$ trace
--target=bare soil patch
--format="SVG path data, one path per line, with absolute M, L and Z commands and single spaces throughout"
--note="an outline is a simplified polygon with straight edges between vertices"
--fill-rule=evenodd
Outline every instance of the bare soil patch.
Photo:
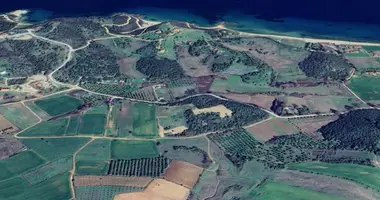
M 0 116 L 0 135 L 6 134 L 18 131 L 19 129 L 5 118 L 1 115 Z
M 186 187 L 190 189 L 196 184 L 199 178 L 201 173 L 203 172 L 203 168 L 197 166 L 186 162 L 176 160 L 171 162 L 169 166 L 165 171 L 163 175 L 163 178 L 170 181 Z
M 19 140 L 13 137 L 9 137 L 5 136 L 7 137 L 1 137 L 0 140 L 0 160 L 8 158 L 13 155 L 18 153 L 22 151 L 27 148 L 19 141 Z
M 301 131 L 313 137 L 318 137 L 317 130 L 323 126 L 326 125 L 331 122 L 336 120 L 339 117 L 337 116 L 326 116 L 324 117 L 318 117 L 308 118 L 290 119 L 289 122 L 291 123 L 295 126 Z
M 276 136 L 290 134 L 296 133 L 298 131 L 296 127 L 295 127 L 286 120 L 278 119 L 273 118 L 267 121 L 253 126 L 248 128 L 247 130 L 256 138 L 264 142 L 269 140 L 274 136 Z
M 181 47 L 177 47 L 176 50 L 179 59 L 179 63 L 184 70 L 186 75 L 188 75 L 192 77 L 197 77 L 208 76 L 213 74 L 209 69 L 207 65 L 202 63 L 202 60 L 204 56 L 191 56 L 188 52 L 187 48 Z
M 193 113 L 196 115 L 203 113 L 208 113 L 212 112 L 219 113 L 220 117 L 223 118 L 227 116 L 231 116 L 232 115 L 232 111 L 227 108 L 223 105 L 217 105 L 212 107 L 200 109 L 196 108 L 192 109 Z
M 146 187 L 153 179 L 154 178 L 148 177 L 137 177 L 117 176 L 75 176 L 74 179 L 74 185 L 77 186 L 121 186 L 142 187 Z
M 154 179 L 143 192 L 138 192 L 119 194 L 115 196 L 114 200 L 186 200 L 190 192 L 190 190 L 189 189 L 174 183 L 168 181 L 163 179 Z
M 135 69 L 137 60 L 137 58 L 133 57 L 127 57 L 129 58 L 124 58 L 117 61 L 118 65 L 120 66 L 119 70 L 122 74 L 131 76 L 136 77 L 144 77 L 144 75 L 140 73 Z
M 214 78 L 211 76 L 200 76 L 202 77 L 197 77 L 196 79 L 196 83 L 198 90 L 200 93 L 204 93 L 208 91 L 209 91 L 210 88 L 213 82 Z
M 262 94 L 258 94 L 252 95 L 246 94 L 228 93 L 224 94 L 220 94 L 223 96 L 229 99 L 245 103 L 254 104 L 258 106 L 263 108 L 270 109 L 271 105 L 275 98 L 275 96 L 273 96 Z

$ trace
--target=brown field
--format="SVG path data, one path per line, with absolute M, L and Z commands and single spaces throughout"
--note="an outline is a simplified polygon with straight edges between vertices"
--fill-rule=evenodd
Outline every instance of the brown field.
M 120 60 L 117 61 L 117 62 L 120 67 L 119 69 L 121 73 L 125 75 L 129 75 L 135 77 L 144 77 L 144 75 L 138 72 L 135 68 L 137 60 L 137 58 L 131 57 L 127 58 L 124 58 Z
M 138 192 L 119 194 L 115 196 L 114 200 L 186 200 L 189 194 L 190 194 L 190 190 L 189 189 L 174 183 L 168 181 L 163 179 L 154 179 L 143 192 Z
M 285 170 L 274 177 L 274 181 L 281 182 L 293 186 L 315 191 L 329 194 L 334 195 L 342 196 L 348 199 L 363 199 L 372 200 L 379 199 L 380 195 L 374 191 L 370 189 L 365 188 L 358 184 L 347 180 L 322 175 Z
M 212 76 L 200 76 L 202 77 L 197 77 L 196 80 L 196 85 L 198 89 L 198 90 L 200 93 L 204 93 L 208 91 L 209 91 L 210 88 L 214 79 Z
M 294 119 L 290 119 L 289 122 L 293 124 L 295 126 L 301 131 L 308 134 L 309 135 L 314 137 L 318 137 L 318 135 L 316 133 L 319 128 L 337 119 L 339 117 L 337 116 L 326 116 L 322 117 L 304 118 Z
M 124 186 L 141 187 L 145 187 L 154 179 L 150 177 L 134 177 L 114 176 L 92 176 L 88 175 L 90 176 L 75 176 L 74 179 L 74 185 L 77 186 Z
M 190 55 L 187 50 L 187 48 L 179 47 L 176 49 L 179 59 L 179 63 L 184 70 L 186 75 L 193 77 L 198 77 L 212 75 L 213 73 L 209 70 L 208 66 L 202 63 L 201 60 L 204 58 L 201 56 L 195 57 Z
M 192 109 L 193 113 L 196 115 L 203 113 L 208 113 L 212 112 L 219 113 L 220 117 L 223 118 L 227 116 L 231 116 L 232 115 L 232 111 L 227 108 L 223 105 L 217 105 L 212 107 L 200 109 L 196 108 Z
M 188 129 L 187 127 L 183 126 L 177 126 L 179 127 L 175 127 L 168 130 L 165 130 L 164 133 L 168 133 L 175 134 L 181 133 L 187 129 Z
M 258 106 L 263 108 L 270 109 L 271 105 L 275 98 L 275 96 L 273 96 L 262 94 L 251 95 L 247 94 L 242 94 L 226 93 L 222 93 L 224 94 L 219 94 L 229 99 L 245 103 L 254 104 Z
M 291 134 L 299 132 L 299 130 L 286 120 L 273 118 L 269 120 L 259 124 L 247 128 L 248 132 L 250 133 L 257 139 L 264 142 L 269 140 L 274 136 L 284 135 L 287 134 Z
M 5 118 L 1 115 L 0 116 L 0 135 L 14 132 L 18 131 L 19 129 Z
M 380 63 L 375 60 L 374 58 L 370 57 L 347 57 L 348 60 L 357 67 L 360 72 L 361 69 L 372 68 L 378 68 L 380 67 Z
M 171 162 L 169 166 L 165 171 L 163 175 L 163 178 L 170 181 L 186 187 L 190 189 L 196 184 L 203 170 L 203 168 L 197 166 L 186 162 L 175 160 Z

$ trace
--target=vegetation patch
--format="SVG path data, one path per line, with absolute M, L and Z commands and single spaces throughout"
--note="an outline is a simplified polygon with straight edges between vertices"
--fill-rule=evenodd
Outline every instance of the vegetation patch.
M 162 175 L 164 171 L 168 166 L 170 162 L 170 160 L 165 157 L 161 156 L 157 157 L 136 159 L 124 160 L 117 159 L 119 160 L 111 160 L 108 170 L 107 174 L 109 175 L 116 176 L 139 176 L 158 177 Z
M 20 104 L 9 105 L 5 106 L 0 106 L 0 113 L 9 121 L 16 126 L 21 129 L 24 129 L 29 127 L 37 123 L 38 122 L 38 118 L 24 106 L 20 103 Z
M 52 120 L 43 122 L 34 126 L 31 128 L 19 134 L 21 136 L 63 136 L 65 133 L 66 127 L 68 122 L 68 118 L 59 118 L 61 119 Z
M 375 76 L 366 75 L 362 76 L 354 76 L 349 82 L 348 87 L 352 90 L 362 99 L 366 101 L 375 100 L 380 100 L 380 92 L 379 94 L 380 86 L 380 76 Z
M 156 107 L 154 104 L 138 103 L 134 103 L 133 106 L 133 135 L 143 137 L 149 137 L 156 136 L 158 132 L 158 127 L 156 117 Z
M 72 167 L 72 157 L 63 157 L 65 158 L 60 158 L 56 160 L 51 161 L 45 164 L 26 173 L 21 176 L 26 179 L 29 184 L 34 185 L 49 179 L 59 174 L 70 171 Z
M 219 116 L 222 118 L 227 117 L 231 117 L 232 115 L 232 111 L 227 108 L 223 105 L 217 105 L 212 107 L 199 109 L 197 108 L 192 109 L 193 113 L 196 115 L 204 113 L 219 113 Z
M 78 133 L 78 134 L 89 135 L 101 135 L 104 133 L 106 121 L 106 115 L 104 114 L 86 114 L 81 117 Z
M 111 140 L 105 139 L 95 139 L 78 153 L 76 157 L 76 174 L 83 175 L 101 175 L 106 173 L 108 168 L 111 152 Z
M 146 75 L 151 78 L 162 79 L 176 79 L 184 77 L 184 72 L 183 70 L 177 61 L 168 59 L 166 58 L 160 58 L 160 59 L 153 57 L 144 57 L 140 59 L 139 59 L 136 64 L 136 69 L 143 74 Z
M 299 170 L 304 172 L 308 172 L 327 175 L 332 176 L 339 177 L 354 181 L 370 187 L 377 190 L 380 190 L 380 170 L 377 168 L 366 166 L 354 164 L 333 164 L 318 162 L 308 162 L 304 163 L 300 163 L 290 164 L 288 168 Z
M 43 164 L 46 161 L 34 152 L 32 151 L 24 151 L 20 153 L 7 159 L 1 160 L 0 163 L 0 180 L 4 180 L 23 173 L 36 167 Z
M 354 66 L 351 64 L 341 56 L 333 54 L 324 53 L 320 52 L 312 52 L 309 56 L 299 63 L 299 66 L 304 73 L 308 76 L 318 79 L 329 80 L 344 80 L 348 77 Z
M 77 197 L 78 200 L 99 199 L 114 199 L 114 198 L 117 194 L 126 193 L 136 192 L 144 190 L 143 186 L 142 188 L 138 187 L 118 186 L 80 186 L 75 188 L 76 193 Z
M 155 142 L 151 141 L 135 140 L 114 140 L 112 141 L 111 150 L 111 158 L 114 159 L 123 159 L 127 160 L 130 159 L 151 158 L 159 156 L 158 151 Z
M 83 104 L 79 99 L 73 98 L 69 96 L 63 95 L 62 96 L 58 96 L 44 99 L 35 101 L 35 104 L 45 111 L 46 112 L 51 116 L 55 116 L 59 115 L 64 114 L 71 111 L 76 109 Z

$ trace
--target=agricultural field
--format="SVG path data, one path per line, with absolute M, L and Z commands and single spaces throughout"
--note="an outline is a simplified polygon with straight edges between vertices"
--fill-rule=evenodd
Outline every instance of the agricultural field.
M 2 136 L 4 137 L 0 137 L 0 150 L 1 148 L 0 156 L 0 160 L 6 159 L 12 156 L 25 150 L 25 146 L 17 139 L 13 137 L 9 136 Z
M 20 153 L 7 159 L 3 160 L 0 161 L 0 180 L 5 180 L 23 173 L 36 167 L 43 164 L 46 161 L 33 151 L 24 151 Z
M 7 106 L 0 106 L 0 113 L 10 122 L 16 126 L 20 129 L 24 129 L 29 127 L 37 123 L 38 122 L 38 118 L 25 106 L 20 103 L 21 104 L 15 104 Z
M 379 88 L 380 82 L 380 77 L 377 75 L 356 75 L 349 81 L 348 86 L 349 88 L 356 93 L 359 97 L 365 101 L 376 101 L 380 100 Z
M 84 103 L 80 100 L 69 96 L 63 95 L 58 95 L 60 96 L 55 96 L 35 101 L 34 103 L 51 116 L 55 116 L 67 113 L 76 109 Z
M 367 166 L 352 164 L 333 164 L 318 162 L 308 162 L 306 163 L 301 163 L 291 164 L 287 167 L 290 169 L 299 170 L 305 172 L 315 173 L 343 178 L 354 181 L 379 191 L 380 185 L 379 177 L 380 175 L 380 170 L 377 168 Z
M 78 200 L 96 200 L 113 199 L 117 194 L 124 193 L 129 193 L 134 192 L 141 191 L 145 188 L 134 187 L 122 186 L 80 186 L 75 188 L 76 193 L 77 197 Z
M 77 137 L 79 138 L 50 138 L 22 139 L 21 141 L 30 149 L 42 156 L 47 160 L 51 161 L 60 158 L 71 156 L 82 146 L 87 142 L 90 140 L 87 138 L 81 138 Z
M 146 187 L 153 178 L 147 177 L 127 176 L 128 177 L 122 176 L 75 176 L 74 179 L 74 184 L 76 187 L 85 186 L 122 186 L 135 187 L 139 187 L 143 188 Z
M 334 195 L 329 195 L 299 188 L 290 186 L 276 182 L 271 181 L 267 181 L 261 185 L 248 195 L 251 199 L 252 198 L 260 200 L 273 200 L 277 199 L 290 200 L 301 200 L 305 199 L 316 200 L 322 199 L 329 200 L 341 200 L 345 199 Z
M 96 139 L 90 143 L 77 154 L 76 159 L 76 174 L 81 175 L 101 175 L 106 173 L 108 169 L 109 161 L 111 157 L 111 140 L 105 139 Z
M 170 162 L 170 160 L 165 157 L 161 156 L 158 157 L 148 158 L 133 159 L 127 160 L 111 160 L 109 166 L 107 174 L 109 175 L 116 176 L 137 176 L 154 177 L 158 177 L 162 175 L 164 171 L 168 166 Z
M 33 102 L 28 102 L 24 104 L 29 108 L 43 120 L 45 121 L 51 118 L 51 117 L 48 113 L 43 110 Z
M 119 101 L 115 103 L 115 104 L 112 108 L 112 110 L 110 114 L 107 122 L 106 133 L 108 136 L 117 137 L 125 137 L 130 136 L 132 135 L 133 127 L 133 104 L 129 101 Z
M 81 117 L 79 121 L 78 131 L 78 135 L 103 135 L 105 131 L 106 122 L 107 120 L 107 115 L 106 117 L 107 110 L 106 106 L 102 105 L 102 106 L 95 107 L 85 112 Z
M 157 135 L 158 133 L 158 127 L 156 117 L 156 106 L 151 104 L 141 103 L 135 103 L 133 106 L 133 129 L 132 134 L 137 137 L 153 137 Z
M 111 159 L 123 159 L 127 160 L 129 159 L 150 158 L 157 157 L 159 154 L 157 149 L 156 144 L 154 141 L 134 140 L 112 140 L 111 147 Z
M 66 127 L 68 123 L 68 118 L 62 118 L 58 119 L 49 121 L 46 121 L 36 125 L 31 128 L 28 129 L 20 134 L 18 135 L 23 136 L 42 136 L 40 137 L 47 136 L 61 136 L 65 135 Z
M 19 130 L 19 128 L 18 128 L 14 125 L 1 115 L 0 116 L 0 134 L 5 134 L 15 132 Z
M 159 121 L 160 126 L 164 129 L 164 132 L 172 133 L 172 130 L 176 128 L 177 127 L 186 127 L 186 120 L 184 114 L 185 110 L 190 109 L 193 107 L 189 105 L 190 106 L 158 106 L 157 109 L 157 117 Z
M 272 137 L 277 136 L 291 134 L 299 132 L 299 130 L 286 120 L 280 119 L 271 119 L 267 121 L 251 127 L 247 127 L 246 130 L 250 133 L 258 140 L 262 142 L 269 141 Z
M 197 183 L 200 176 L 202 174 L 203 168 L 181 161 L 172 161 L 169 166 L 165 171 L 163 175 L 164 179 L 178 184 L 182 186 L 184 186 L 190 189 Z

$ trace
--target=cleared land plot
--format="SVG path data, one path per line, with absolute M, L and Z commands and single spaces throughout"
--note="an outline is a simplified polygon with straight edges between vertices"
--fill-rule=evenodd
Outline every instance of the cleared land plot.
M 107 118 L 105 114 L 87 114 L 86 112 L 86 114 L 82 116 L 79 123 L 79 127 L 78 134 L 87 135 L 102 135 L 104 132 L 107 119 Z
M 15 104 L 4 106 L 0 106 L 0 113 L 10 122 L 16 126 L 21 129 L 24 129 L 29 127 L 37 123 L 38 119 L 30 110 L 20 103 L 21 104 Z
M 341 196 L 348 199 L 380 199 L 380 194 L 368 188 L 364 188 L 364 187 L 354 182 L 342 179 L 317 174 L 305 173 L 297 171 L 293 171 L 285 170 L 280 173 L 276 174 L 273 180 L 277 182 L 280 182 L 291 186 L 305 189 L 328 194 L 334 195 Z
M 1 114 L 0 117 L 0 135 L 9 133 L 18 131 L 19 129 L 14 125 L 10 122 L 4 117 Z
M 60 95 L 62 96 L 51 97 L 44 99 L 35 101 L 34 103 L 51 116 L 55 116 L 67 113 L 78 108 L 78 106 L 82 105 L 84 103 L 80 100 L 69 96 L 64 95 Z
M 149 158 L 157 157 L 158 155 L 158 151 L 156 145 L 154 141 L 150 141 L 130 140 L 126 141 L 118 140 L 112 140 L 111 149 L 111 158 L 114 159 L 124 159 L 126 160 L 130 159 Z
M 0 137 L 0 160 L 2 160 L 8 158 L 13 155 L 23 151 L 25 148 L 24 144 L 20 143 L 22 142 L 12 136 L 9 137 L 7 136 L 3 137 Z
M 349 81 L 348 86 L 349 88 L 362 99 L 366 101 L 375 100 L 380 100 L 380 76 L 355 76 Z
M 133 106 L 133 134 L 134 136 L 145 137 L 149 137 L 156 136 L 158 133 L 158 127 L 156 117 L 156 106 L 151 104 L 141 103 L 135 103 Z
M 243 82 L 240 76 L 235 75 L 231 75 L 226 78 L 222 79 L 218 78 L 214 80 L 211 86 L 210 91 L 215 92 L 227 93 L 228 92 L 237 92 L 241 93 L 248 92 L 254 93 L 252 92 L 263 92 L 280 91 L 280 89 L 278 88 L 267 86 L 256 86 L 253 84 Z
M 48 160 L 53 160 L 64 157 L 72 156 L 75 152 L 76 151 L 87 142 L 91 139 L 88 138 L 40 138 L 36 139 L 23 139 L 21 140 L 26 146 L 39 154 Z
M 306 199 L 311 200 L 341 200 L 345 199 L 334 195 L 329 195 L 313 191 L 295 187 L 289 186 L 285 184 L 280 183 L 271 181 L 268 181 L 261 185 L 253 191 L 251 192 L 249 196 L 254 199 L 261 200 L 275 200 L 279 199 L 284 200 L 302 200 Z
M 58 175 L 40 183 L 33 185 L 29 185 L 25 180 L 20 177 L 13 178 L 5 181 L 0 182 L 0 199 L 13 200 L 27 199 L 30 200 L 55 199 L 53 200 L 60 199 L 70 199 L 71 195 L 69 185 L 69 173 L 64 173 L 59 175 Z
M 201 168 L 192 164 L 185 162 L 176 160 L 171 162 L 169 166 L 165 171 L 163 175 L 163 178 L 167 180 L 178 184 L 182 186 L 184 186 L 190 189 L 196 184 L 200 176 L 203 171 L 203 168 Z
M 153 178 L 149 177 L 132 177 L 112 176 L 75 176 L 74 179 L 74 184 L 76 187 L 83 186 L 121 186 L 140 187 L 146 187 Z
M 184 112 L 188 109 L 192 108 L 192 106 L 186 106 L 158 106 L 157 109 L 157 116 L 159 120 L 160 125 L 162 126 L 165 131 L 177 127 L 182 126 L 186 126 L 186 120 L 184 114 Z
M 70 157 L 66 157 L 55 160 L 54 160 L 43 165 L 30 171 L 23 175 L 22 176 L 29 184 L 34 185 L 53 177 L 59 174 L 70 171 L 72 167 L 72 158 Z
M 380 64 L 375 58 L 371 57 L 353 57 L 351 56 L 346 58 L 356 67 L 358 71 L 373 71 L 371 70 L 379 71 L 380 69 Z
M 114 199 L 115 195 L 122 193 L 127 193 L 141 191 L 145 188 L 134 187 L 122 186 L 81 186 L 75 188 L 76 196 L 77 200 L 107 200 Z
M 76 157 L 76 174 L 83 175 L 98 175 L 105 174 L 107 171 L 111 154 L 111 140 L 103 139 L 95 139 L 78 153 Z
M 190 190 L 189 189 L 174 183 L 167 181 L 163 179 L 154 179 L 143 192 L 128 193 L 124 194 L 119 194 L 115 196 L 115 200 L 129 200 L 133 199 L 144 200 L 186 200 L 190 192 Z
M 212 107 L 200 109 L 196 108 L 192 109 L 193 113 L 196 115 L 204 113 L 219 113 L 219 116 L 222 118 L 229 116 L 228 117 L 232 116 L 232 111 L 227 108 L 223 105 L 217 105 Z
M 42 136 L 40 137 L 47 136 L 61 136 L 65 135 L 65 132 L 68 121 L 68 118 L 60 118 L 60 119 L 42 122 L 43 123 L 38 124 L 27 130 L 19 134 L 19 136 Z
M 236 101 L 245 103 L 254 104 L 260 107 L 268 109 L 272 106 L 272 102 L 276 99 L 276 96 L 272 96 L 263 94 L 257 94 L 253 95 L 249 94 L 241 94 L 225 93 L 221 94 L 221 95 L 229 99 L 235 100 Z
M 4 180 L 23 173 L 36 167 L 43 164 L 46 161 L 34 152 L 29 150 L 28 151 L 24 151 L 18 154 L 7 159 L 1 160 L 0 163 L 0 180 Z
M 377 190 L 380 190 L 380 169 L 372 167 L 360 165 L 352 164 L 331 164 L 319 162 L 310 162 L 306 163 L 289 164 L 289 169 L 294 169 L 299 170 L 305 172 L 310 172 L 322 174 L 332 176 L 339 177 L 354 181 L 370 187 Z
M 107 123 L 107 135 L 112 136 L 123 137 L 127 137 L 132 135 L 133 127 L 133 104 L 129 101 L 119 101 L 119 102 L 115 104 L 110 115 L 109 119 Z
M 162 175 L 164 171 L 168 166 L 170 162 L 170 160 L 165 157 L 161 156 L 157 157 L 125 160 L 111 160 L 109 165 L 107 174 L 109 175 L 118 176 L 137 176 L 154 177 L 158 177 Z
M 273 136 L 277 136 L 282 135 L 291 134 L 299 132 L 300 131 L 286 120 L 278 119 L 274 118 L 267 121 L 253 126 L 246 129 L 250 133 L 256 138 L 261 141 L 265 142 L 272 138 Z
M 43 120 L 47 120 L 52 117 L 49 114 L 43 110 L 33 102 L 27 102 L 24 104 L 28 107 L 35 113 Z
M 77 115 L 75 116 L 70 116 L 68 125 L 67 126 L 65 133 L 67 135 L 77 135 L 79 125 L 79 121 L 80 117 Z
M 299 129 L 299 131 L 310 135 L 311 136 L 316 136 L 317 132 L 318 129 L 327 124 L 338 119 L 338 116 L 324 116 L 326 117 L 321 117 L 303 118 L 293 119 L 289 119 L 289 122 Z

